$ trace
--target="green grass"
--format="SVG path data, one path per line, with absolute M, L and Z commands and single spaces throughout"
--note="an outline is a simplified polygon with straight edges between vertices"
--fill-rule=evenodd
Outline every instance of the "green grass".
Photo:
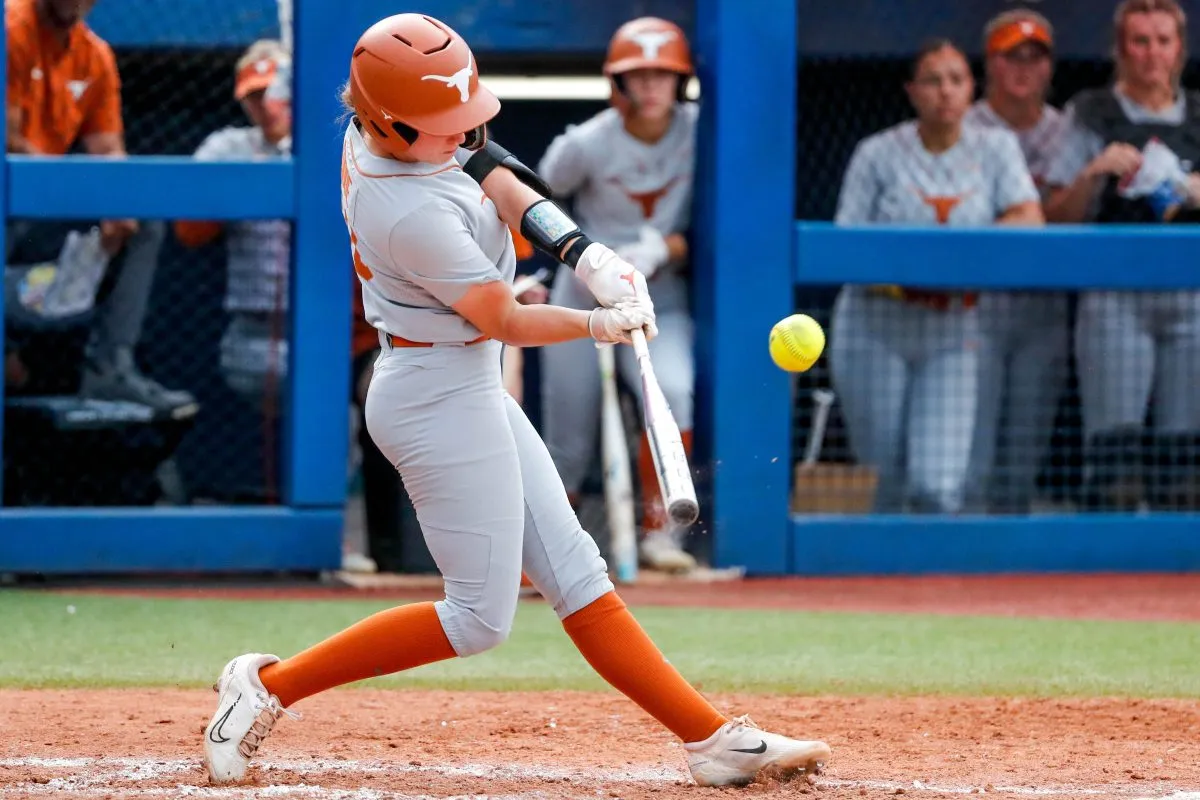
M 1195 654 L 1200 651 L 1200 625 L 932 616 L 645 608 L 634 611 L 671 660 L 693 681 L 709 692 L 1075 696 L 1200 697 L 1200 670 L 1195 670 Z M 172 600 L 0 591 L 0 687 L 206 686 L 230 656 L 255 649 L 287 656 L 390 604 L 385 602 Z M 502 690 L 605 689 L 574 650 L 548 606 L 526 603 L 521 606 L 513 636 L 502 648 L 468 659 L 435 665 L 358 684 L 364 686 Z

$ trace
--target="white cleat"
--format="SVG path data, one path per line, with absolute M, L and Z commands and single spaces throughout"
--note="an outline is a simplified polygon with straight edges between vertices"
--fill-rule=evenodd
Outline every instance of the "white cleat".
M 720 728 L 706 741 L 685 744 L 689 769 L 696 783 L 701 786 L 747 785 L 760 776 L 783 780 L 800 775 L 816 775 L 831 756 L 831 750 L 825 742 L 795 740 L 759 729 L 746 716 L 735 719 Z
M 694 557 L 683 549 L 678 537 L 668 530 L 648 531 L 642 539 L 639 549 L 642 565 L 647 568 L 671 574 L 688 574 L 698 567 Z
M 277 656 L 252 653 L 237 657 L 226 665 L 213 689 L 219 694 L 217 709 L 204 734 L 205 763 L 212 782 L 221 784 L 239 781 L 244 777 L 250 760 L 282 714 L 286 713 L 296 719 L 299 715 L 282 708 L 277 697 L 268 693 L 258 675 L 261 668 L 279 661 Z

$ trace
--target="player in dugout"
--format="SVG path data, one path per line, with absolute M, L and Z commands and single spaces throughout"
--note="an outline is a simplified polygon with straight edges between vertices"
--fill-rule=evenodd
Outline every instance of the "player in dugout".
M 980 405 L 969 485 L 972 510 L 1000 513 L 1030 513 L 1036 492 L 1038 470 L 1049 448 L 1059 399 L 1066 386 L 1070 348 L 1068 294 L 1045 290 L 983 291 L 978 302 L 983 349 L 980 355 Z M 983 98 L 970 107 L 964 120 L 969 124 L 1006 129 L 1015 134 L 1036 187 L 1045 199 L 1047 170 L 1061 143 L 1066 126 L 1062 114 L 1047 102 L 1053 70 L 1054 29 L 1045 17 L 1030 9 L 1014 9 L 995 16 L 984 29 L 986 84 Z
M 571 125 L 550 144 L 538 170 L 559 198 L 571 198 L 580 220 L 646 276 L 655 304 L 660 334 L 649 346 L 663 391 L 680 428 L 685 448 L 691 450 L 694 382 L 693 335 L 689 291 L 689 239 L 698 104 L 685 100 L 686 85 L 693 72 L 690 48 L 682 29 L 669 21 L 646 16 L 623 24 L 612 36 L 603 70 L 611 82 L 611 107 L 579 125 Z M 543 403 L 546 441 L 574 503 L 594 457 L 601 413 L 602 386 L 597 358 L 590 344 L 579 340 L 543 348 Z M 648 436 L 642 433 L 638 462 L 643 507 L 640 560 L 647 568 L 684 574 L 697 568 L 696 559 L 683 547 L 686 530 L 670 522 L 662 501 Z M 553 303 L 581 309 L 594 307 L 595 300 L 569 270 L 561 266 L 550 296 Z M 616 367 L 622 381 L 640 396 L 641 384 L 633 351 L 627 347 L 617 352 Z
M 1200 509 L 1200 334 L 1200 291 L 1111 291 L 1099 288 L 1081 294 L 1075 332 L 1085 449 L 1085 505 L 1096 510 L 1137 509 L 1144 503 L 1162 510 Z M 1200 93 L 1184 90 L 1180 81 L 1187 57 L 1187 19 L 1177 0 L 1124 0 L 1114 15 L 1115 80 L 1111 86 L 1079 92 L 1065 108 L 1069 129 L 1047 176 L 1053 190 L 1046 207 L 1049 221 L 1071 223 L 1195 224 L 1200 221 L 1200 134 Z M 1153 435 L 1148 438 L 1145 424 L 1152 397 Z
M 970 461 L 979 401 L 979 320 L 976 294 L 960 291 L 848 285 L 840 290 L 833 312 L 830 357 L 831 376 L 841 402 L 851 446 L 858 460 L 877 469 L 878 483 L 874 507 L 877 512 L 959 513 L 967 502 Z M 917 117 L 864 139 L 855 149 L 843 180 L 836 217 L 837 224 L 1040 225 L 1043 219 L 1038 195 L 1015 136 L 1010 131 L 963 124 L 975 90 L 970 67 L 962 51 L 949 40 L 937 39 L 922 45 L 912 63 L 907 92 Z

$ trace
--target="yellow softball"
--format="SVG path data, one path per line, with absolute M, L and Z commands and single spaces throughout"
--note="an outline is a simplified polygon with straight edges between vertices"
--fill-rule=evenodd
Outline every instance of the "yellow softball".
M 776 323 L 770 331 L 769 340 L 769 351 L 774 363 L 782 369 L 789 372 L 804 372 L 811 368 L 822 354 L 825 344 L 825 334 L 819 323 L 810 316 L 803 314 L 794 314 Z

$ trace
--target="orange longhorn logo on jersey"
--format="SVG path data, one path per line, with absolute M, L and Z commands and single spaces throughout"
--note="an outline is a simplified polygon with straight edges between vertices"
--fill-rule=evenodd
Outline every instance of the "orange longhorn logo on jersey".
M 648 220 L 652 218 L 659 202 L 679 180 L 678 176 L 672 178 L 664 185 L 657 189 L 645 192 L 632 192 L 626 188 L 619 178 L 613 177 L 610 181 L 619 186 L 631 201 L 641 206 L 643 217 Z
M 939 224 L 947 224 L 953 211 L 959 204 L 970 196 L 970 192 L 960 195 L 927 195 L 919 190 L 917 192 L 923 202 L 934 210 L 936 219 Z

